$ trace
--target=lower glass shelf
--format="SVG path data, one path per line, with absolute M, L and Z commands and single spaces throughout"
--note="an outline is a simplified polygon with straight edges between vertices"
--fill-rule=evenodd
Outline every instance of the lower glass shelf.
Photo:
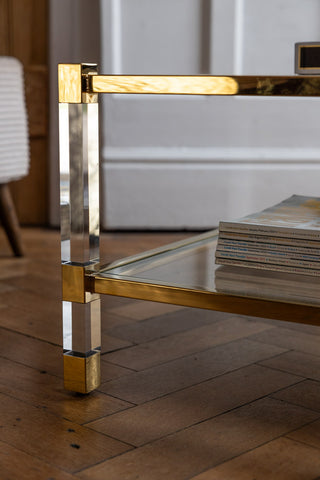
M 219 232 L 215 230 L 138 255 L 126 258 L 102 268 L 99 272 L 88 275 L 87 280 L 91 292 L 127 297 L 222 311 L 233 313 L 320 325 L 320 277 L 292 274 L 239 267 L 219 266 L 215 264 L 215 251 Z

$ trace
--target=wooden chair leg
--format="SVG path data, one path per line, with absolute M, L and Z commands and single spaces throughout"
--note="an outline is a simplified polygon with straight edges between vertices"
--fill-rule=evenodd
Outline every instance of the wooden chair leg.
M 9 187 L 8 184 L 0 184 L 0 219 L 8 238 L 13 251 L 16 256 L 23 256 L 24 254 L 19 223 Z

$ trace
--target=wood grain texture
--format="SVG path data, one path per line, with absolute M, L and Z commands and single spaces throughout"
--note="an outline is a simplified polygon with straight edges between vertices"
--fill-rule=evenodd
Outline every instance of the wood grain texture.
M 48 222 L 48 200 L 47 196 L 48 188 L 48 34 L 48 0 L 0 0 L 0 54 L 17 57 L 22 63 L 24 68 L 25 82 L 25 90 L 29 123 L 30 161 L 30 172 L 28 176 L 11 184 L 11 189 L 19 220 L 21 224 L 44 225 Z
M 269 393 L 300 381 L 299 377 L 254 365 L 250 365 L 235 371 L 179 391 L 143 404 L 97 420 L 87 425 L 98 431 L 112 436 L 133 445 L 140 446 L 212 417 L 219 415 Z
M 73 394 L 63 390 L 61 334 L 61 292 L 59 231 L 23 228 L 22 233 L 26 251 L 25 274 L 12 264 L 1 279 L 1 270 L 7 268 L 9 247 L 4 232 L 0 229 L 0 377 L 1 438 L 0 447 L 1 480 L 87 479 L 94 480 L 144 479 L 207 480 L 218 478 L 222 480 L 254 479 L 314 480 L 319 476 L 320 440 L 319 432 L 320 412 L 320 353 L 317 348 L 318 330 L 314 327 L 239 316 L 211 311 L 180 308 L 154 303 L 144 302 L 114 297 L 103 297 L 103 326 L 106 354 L 102 356 L 102 389 L 86 396 Z M 109 261 L 178 239 L 178 234 L 111 234 L 102 234 L 102 250 Z M 133 370 L 133 358 L 137 363 L 138 371 Z
M 191 77 L 185 76 L 145 76 L 141 75 L 133 76 L 120 75 L 122 76 L 102 75 L 97 75 L 92 78 L 92 91 L 98 93 L 130 93 L 153 94 L 190 94 L 213 95 L 235 95 L 238 91 L 238 85 L 237 81 L 230 77 L 225 77 L 195 76 Z
M 0 55 L 6 55 L 9 50 L 10 46 L 9 21 L 9 0 L 0 0 Z
M 302 480 L 315 480 L 318 476 L 320 469 L 320 459 L 317 450 L 301 443 L 290 440 L 285 438 L 281 438 L 258 448 L 224 464 L 194 477 L 193 480 L 251 480 L 255 478 L 263 480 Z
M 13 251 L 16 256 L 23 256 L 24 252 L 19 223 L 17 216 L 16 211 L 8 184 L 0 184 L 0 216 L 1 222 L 6 232 L 9 241 Z
M 318 416 L 313 412 L 289 404 L 268 399 L 262 399 L 234 410 L 225 414 L 195 425 L 126 453 L 121 456 L 102 463 L 94 467 L 84 470 L 79 476 L 83 479 L 97 480 L 107 476 L 108 480 L 116 480 L 123 478 L 130 480 L 137 478 L 141 480 L 171 478 L 177 480 L 187 480 L 207 469 L 224 462 L 249 450 L 254 449 L 275 438 L 284 435 L 304 423 L 310 422 Z

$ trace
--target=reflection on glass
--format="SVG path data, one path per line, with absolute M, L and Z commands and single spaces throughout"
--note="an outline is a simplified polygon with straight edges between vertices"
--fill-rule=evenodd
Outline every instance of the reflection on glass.
M 319 305 L 320 301 L 320 278 L 307 275 L 299 275 L 260 269 L 228 266 L 220 266 L 216 271 L 215 277 L 216 287 L 217 291 L 230 294 L 249 297 L 269 299 Z
M 60 176 L 61 224 L 62 256 L 62 261 L 84 263 L 95 262 L 99 260 L 99 163 L 98 140 L 98 104 L 60 104 Z
M 240 267 L 223 267 L 215 264 L 215 251 L 217 243 L 217 232 L 210 232 L 197 240 L 195 236 L 193 242 L 182 242 L 175 248 L 166 247 L 131 259 L 123 260 L 117 264 L 110 265 L 99 273 L 99 277 L 104 277 L 110 279 L 116 279 L 133 280 L 141 283 L 153 285 L 160 285 L 202 292 L 223 293 L 249 298 L 264 299 L 311 305 L 320 305 L 320 278 L 306 275 L 299 275 Z
M 186 288 L 199 289 L 209 291 L 214 291 L 215 287 L 214 279 L 215 261 L 215 251 L 217 239 L 216 235 L 205 235 L 205 239 L 187 244 L 178 248 L 163 252 L 152 254 L 138 261 L 130 262 L 120 266 L 115 265 L 105 270 L 101 275 L 123 276 L 146 281 L 172 285 Z
M 61 258 L 63 263 L 73 263 L 85 267 L 99 261 L 99 156 L 98 133 L 98 104 L 59 104 L 60 162 L 61 238 Z M 100 312 L 100 300 L 98 298 L 87 304 L 63 301 L 63 347 L 65 351 L 71 351 L 75 354 L 87 355 L 96 350 L 100 350 L 101 343 Z
M 63 318 L 63 349 L 64 351 L 68 351 L 72 350 L 72 306 L 71 302 L 62 301 L 62 306 L 63 312 L 62 310 Z
M 60 150 L 59 154 L 60 162 L 60 214 L 61 236 L 61 258 L 63 262 L 68 262 L 71 260 L 70 255 L 70 182 L 70 169 L 69 146 L 69 115 L 68 104 L 59 104 L 59 146 Z
M 100 299 L 98 299 L 86 304 L 67 302 L 63 302 L 63 347 L 64 351 L 71 351 L 83 354 L 94 351 L 99 351 L 101 346 L 100 309 Z

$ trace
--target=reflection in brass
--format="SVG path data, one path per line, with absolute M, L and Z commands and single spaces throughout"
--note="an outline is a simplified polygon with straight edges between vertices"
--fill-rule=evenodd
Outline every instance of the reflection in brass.
M 59 103 L 97 103 L 98 99 L 98 95 L 90 91 L 90 77 L 97 74 L 97 64 L 58 64 L 58 79 L 59 99 Z
M 244 297 L 216 292 L 167 285 L 126 279 L 118 276 L 114 276 L 105 274 L 101 277 L 99 274 L 91 277 L 91 289 L 97 293 L 112 295 L 179 305 L 183 306 L 213 310 L 244 315 L 254 316 L 308 324 L 320 326 L 320 311 L 319 307 L 285 302 Z
M 91 87 L 93 92 L 104 93 L 168 94 L 213 95 L 244 95 L 279 96 L 320 96 L 320 77 L 290 76 L 187 76 L 136 76 L 114 75 L 98 75 L 91 78 Z
M 196 94 L 219 95 L 232 95 L 238 93 L 238 86 L 236 80 L 230 77 L 204 76 L 135 76 L 109 75 L 103 76 L 99 75 L 91 78 L 93 92 L 104 93 L 140 93 L 163 94 Z
M 92 352 L 92 354 L 86 357 L 75 356 L 71 352 L 63 354 L 64 362 L 64 385 L 65 389 L 81 393 L 89 393 L 100 385 L 100 352 Z
M 69 264 L 62 264 L 62 291 L 63 301 L 75 302 L 80 303 L 87 303 L 97 299 L 99 296 L 86 291 L 85 284 L 85 267 Z
M 98 75 L 96 64 L 60 64 L 59 69 L 59 101 L 71 103 L 95 103 L 97 99 L 96 93 L 125 93 L 148 94 L 179 94 L 202 95 L 251 95 L 274 96 L 320 96 L 320 80 L 319 76 L 223 76 L 211 76 L 203 75 L 185 76 L 137 75 Z
M 88 290 L 103 294 L 108 294 L 144 300 L 149 300 L 186 306 L 249 315 L 320 325 L 320 310 L 317 304 L 306 303 L 297 297 L 289 302 L 273 298 L 252 298 L 219 292 L 215 289 L 214 276 L 214 250 L 218 234 L 217 229 L 203 234 L 193 236 L 187 239 L 118 261 L 106 267 L 102 267 L 100 271 L 87 276 Z M 193 258 L 192 262 L 188 263 L 188 258 Z M 208 278 L 205 271 L 209 267 Z M 177 276 L 177 271 L 182 273 Z M 192 283 L 187 281 L 193 279 Z
M 91 76 L 93 75 L 97 75 L 97 64 L 81 64 L 82 70 L 82 103 L 97 103 L 98 101 L 98 96 L 96 93 L 92 93 L 91 90 Z
M 58 77 L 59 99 L 59 103 L 81 103 L 81 94 L 82 90 L 81 79 L 81 64 L 58 64 Z

